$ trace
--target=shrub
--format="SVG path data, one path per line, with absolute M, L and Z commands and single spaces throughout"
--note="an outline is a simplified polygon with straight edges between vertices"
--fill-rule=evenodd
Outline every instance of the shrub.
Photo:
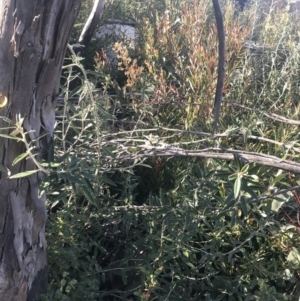
M 298 207 L 298 175 L 245 161 L 236 152 L 232 161 L 195 157 L 200 152 L 230 153 L 234 150 L 276 156 L 283 159 L 299 159 L 299 149 L 297 119 L 299 90 L 296 86 L 299 67 L 298 43 L 299 17 L 274 7 L 270 1 L 255 2 L 242 12 L 237 12 L 232 1 L 222 1 L 227 35 L 227 52 L 226 77 L 221 122 L 215 137 L 210 136 L 212 120 L 210 113 L 215 91 L 217 58 L 216 33 L 211 2 L 206 0 L 141 1 L 112 1 L 107 9 L 106 18 L 117 6 L 121 15 L 134 16 L 138 22 L 140 37 L 137 57 L 132 57 L 120 44 L 116 45 L 120 66 L 128 78 L 123 88 L 110 78 L 109 72 L 98 62 L 95 71 L 86 72 L 77 58 L 73 58 L 82 69 L 83 86 L 74 91 L 79 96 L 75 104 L 68 90 L 68 84 L 71 78 L 70 65 L 65 67 L 64 102 L 59 106 L 53 159 L 53 171 L 43 184 L 48 193 L 49 215 L 48 229 L 50 290 L 43 300 L 293 300 L 299 298 L 299 227 L 297 223 Z M 100 78 L 102 82 L 101 89 L 96 87 Z

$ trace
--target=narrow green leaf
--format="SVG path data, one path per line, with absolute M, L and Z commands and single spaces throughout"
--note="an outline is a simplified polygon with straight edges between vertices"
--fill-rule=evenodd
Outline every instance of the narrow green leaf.
M 97 202 L 96 204 L 94 196 L 86 187 L 82 186 L 84 187 L 81 187 L 84 194 L 84 195 L 91 204 L 97 206 Z
M 243 166 L 241 171 L 243 174 L 247 174 L 247 173 L 249 169 L 249 164 L 245 164 L 247 165 Z
M 57 200 L 52 203 L 50 208 L 52 209 L 61 201 Z
M 277 183 L 281 181 L 282 179 L 286 177 L 286 173 L 281 173 L 280 175 L 275 178 L 272 182 L 272 186 L 273 186 Z
M 74 156 L 73 156 L 70 161 L 69 169 L 71 169 L 75 167 L 76 165 L 77 167 L 77 165 L 80 160 Z
M 11 179 L 13 179 L 25 177 L 29 176 L 39 171 L 37 170 L 31 170 L 27 171 L 15 174 L 15 175 L 8 177 Z
M 237 199 L 240 193 L 241 185 L 241 178 L 242 177 L 238 176 L 235 181 L 234 186 L 234 198 Z
M 246 182 L 243 186 L 242 184 L 243 191 L 244 191 L 250 194 L 252 198 L 256 199 L 257 198 L 257 194 L 255 192 L 252 188 L 252 187 L 247 185 L 247 184 Z
M 101 179 L 106 183 L 111 185 L 115 187 L 118 186 L 114 183 L 116 182 L 114 182 L 108 178 L 104 176 L 102 176 Z
M 67 180 L 71 183 L 75 183 L 80 185 L 84 185 L 84 184 L 83 180 L 79 177 L 78 176 L 76 177 L 67 172 L 61 172 L 63 173 L 59 173 L 58 175 Z
M 230 220 L 231 227 L 232 229 L 235 225 L 236 211 L 237 210 L 233 210 L 231 214 L 231 222 Z
M 234 156 L 233 165 L 238 169 L 236 170 L 241 171 L 242 167 L 242 163 L 239 157 L 237 156 L 239 155 L 234 154 Z
M 121 275 L 122 279 L 124 285 L 127 285 L 127 283 L 126 270 L 122 269 L 121 271 Z
M 18 156 L 18 157 L 13 160 L 12 165 L 14 165 L 18 163 L 20 161 L 28 156 L 28 155 L 27 151 L 26 153 L 23 153 Z
M 229 176 L 228 177 L 229 181 L 230 179 L 231 181 L 236 179 L 238 175 L 235 173 L 233 174 L 232 174 Z
M 69 153 L 66 153 L 60 157 L 59 156 L 56 160 L 57 163 L 62 163 L 65 159 L 65 158 L 69 156 Z
M 241 208 L 243 212 L 244 216 L 248 216 L 248 214 L 247 205 L 244 197 L 242 195 L 240 199 L 241 207 Z

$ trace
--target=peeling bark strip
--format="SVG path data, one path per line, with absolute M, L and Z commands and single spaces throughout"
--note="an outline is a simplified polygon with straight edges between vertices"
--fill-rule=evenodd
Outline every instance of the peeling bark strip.
M 216 130 L 219 119 L 221 107 L 222 97 L 222 92 L 224 83 L 225 67 L 225 33 L 222 13 L 219 2 L 219 0 L 212 0 L 213 2 L 214 13 L 215 15 L 218 34 L 219 49 L 218 68 L 218 75 L 216 91 L 213 111 L 215 119 L 213 127 L 212 134 L 214 134 Z
M 81 0 L 1 0 L 0 5 L 0 93 L 1 97 L 0 116 L 0 129 L 8 126 L 3 117 L 10 119 L 15 123 L 17 114 L 25 117 L 23 125 L 26 132 L 32 131 L 28 136 L 28 140 L 36 139 L 35 145 L 36 159 L 40 160 L 47 157 L 47 151 L 51 143 L 54 128 L 56 99 L 59 91 L 59 82 L 62 64 L 68 39 L 72 28 L 79 11 Z M 31 301 L 35 300 L 40 289 L 45 288 L 47 283 L 47 269 L 45 227 L 46 218 L 45 195 L 39 196 L 38 188 L 42 175 L 38 173 L 22 179 L 8 179 L 6 174 L 0 172 L 0 300 L 11 301 Z M 6 167 L 14 174 L 28 170 L 36 169 L 35 164 L 29 159 L 12 166 L 12 161 L 26 149 L 21 142 L 0 137 L 0 164 Z M 8 131 L 0 130 L 5 135 Z M 43 138 L 37 139 L 44 134 Z

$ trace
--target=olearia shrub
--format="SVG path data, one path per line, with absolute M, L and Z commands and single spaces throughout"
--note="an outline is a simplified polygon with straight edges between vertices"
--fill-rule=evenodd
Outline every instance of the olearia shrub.
M 42 186 L 47 191 L 49 214 L 48 224 L 49 292 L 41 299 L 46 301 L 75 300 L 99 301 L 132 300 L 213 300 L 298 300 L 300 295 L 299 276 L 300 254 L 299 250 L 298 195 L 299 178 L 297 174 L 245 161 L 236 153 L 232 161 L 187 156 L 183 153 L 220 149 L 260 153 L 297 161 L 299 157 L 298 125 L 294 121 L 298 118 L 299 38 L 299 16 L 275 5 L 272 1 L 253 1 L 242 11 L 238 11 L 233 0 L 220 1 L 223 9 L 226 34 L 226 74 L 220 123 L 215 138 L 210 135 L 213 119 L 211 113 L 217 77 L 217 34 L 211 0 L 120 1 L 107 2 L 106 18 L 116 18 L 137 20 L 139 35 L 134 53 L 128 52 L 121 40 L 115 46 L 119 68 L 126 78 L 121 87 L 111 76 L 109 66 L 100 56 L 101 48 L 96 55 L 95 70 L 85 71 L 83 67 L 82 84 L 75 92 L 67 89 L 72 75 L 69 62 L 64 68 L 65 83 L 62 89 L 65 100 L 58 105 L 54 147 L 51 159 L 53 168 Z M 73 58 L 80 65 L 84 63 Z

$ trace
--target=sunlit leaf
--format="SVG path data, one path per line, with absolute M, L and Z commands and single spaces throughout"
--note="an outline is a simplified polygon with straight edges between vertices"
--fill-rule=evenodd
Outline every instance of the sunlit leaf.
M 286 203 L 283 201 L 279 201 L 275 199 L 272 201 L 271 207 L 272 211 L 278 212 L 282 205 L 282 204 Z
M 243 166 L 241 171 L 243 174 L 247 174 L 247 173 L 249 169 L 249 164 L 245 164 L 247 165 Z
M 234 198 L 237 199 L 240 193 L 241 187 L 241 185 L 242 181 L 240 176 L 238 176 L 235 181 L 234 186 Z
M 31 171 L 27 171 L 15 174 L 9 177 L 11 179 L 26 177 L 31 175 L 39 171 L 40 170 L 29 170 Z
M 299 250 L 294 247 L 293 247 L 289 253 L 289 255 L 287 257 L 287 261 L 291 262 L 296 265 L 299 266 L 300 264 L 300 255 Z
M 20 161 L 28 156 L 28 155 L 27 151 L 26 153 L 23 153 L 18 156 L 18 157 L 13 160 L 12 165 L 14 165 L 18 163 Z

